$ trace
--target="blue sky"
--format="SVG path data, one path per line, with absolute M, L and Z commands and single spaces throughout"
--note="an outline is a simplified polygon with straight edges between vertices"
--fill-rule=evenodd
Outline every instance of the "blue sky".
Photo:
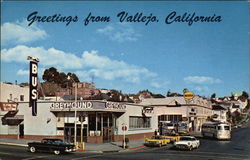
M 40 78 L 42 76 L 43 70 L 53 66 L 61 72 L 75 72 L 81 81 L 90 81 L 93 76 L 97 88 L 117 89 L 125 93 L 136 93 L 140 90 L 148 89 L 153 92 L 165 95 L 168 90 L 181 93 L 183 89 L 187 88 L 197 94 L 204 96 L 210 96 L 213 92 L 220 96 L 227 96 L 233 91 L 249 91 L 249 74 L 250 62 L 249 39 L 249 2 L 237 2 L 167 2 L 161 1 L 157 2 L 149 1 L 144 2 L 140 1 L 136 2 L 129 1 L 125 2 L 101 1 L 97 2 L 80 2 L 54 1 L 36 2 L 28 1 L 24 2 L 1 2 L 2 7 L 1 28 L 1 81 L 13 82 L 28 82 L 28 66 L 27 55 L 39 57 Z M 166 17 L 174 11 L 181 16 L 185 13 L 190 14 L 194 13 L 198 16 L 221 16 L 221 22 L 195 22 L 190 26 L 185 22 L 174 22 L 170 24 L 165 23 Z M 78 22 L 71 22 L 67 27 L 65 22 L 35 22 L 28 27 L 27 16 L 36 10 L 39 16 L 50 16 L 61 14 L 61 16 L 78 16 Z M 157 17 L 158 22 L 142 23 L 119 22 L 118 13 L 126 10 L 130 16 L 139 12 L 146 16 L 152 14 Z M 110 16 L 110 22 L 94 22 L 84 26 L 83 21 L 90 12 L 96 16 Z

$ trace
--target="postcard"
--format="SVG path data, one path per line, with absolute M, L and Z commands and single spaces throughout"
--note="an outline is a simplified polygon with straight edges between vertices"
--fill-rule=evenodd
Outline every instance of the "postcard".
M 250 25 L 249 2 L 245 1 L 1 1 L 1 49 L 0 150 L 0 160 L 15 159 L 177 159 L 250 159 L 249 129 L 250 53 L 250 43 L 249 32 Z

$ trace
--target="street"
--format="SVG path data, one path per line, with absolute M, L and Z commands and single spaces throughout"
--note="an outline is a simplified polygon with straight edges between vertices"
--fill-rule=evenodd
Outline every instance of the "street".
M 23 147 L 3 145 L 0 145 L 0 160 L 37 160 L 35 159 L 43 160 L 47 159 L 54 160 L 58 159 L 62 160 L 65 159 L 79 160 L 84 159 L 99 160 L 103 159 L 116 160 L 123 160 L 127 159 L 136 160 L 156 159 L 165 160 L 193 159 L 196 160 L 200 159 L 211 160 L 218 160 L 222 159 L 233 160 L 243 160 L 250 159 L 250 121 L 241 128 L 236 129 L 232 131 L 232 141 L 219 141 L 212 139 L 206 139 L 200 138 L 201 145 L 198 149 L 191 151 L 181 151 L 172 149 L 170 145 L 159 148 L 155 147 L 152 148 L 148 147 L 132 151 L 123 152 L 103 153 L 73 153 L 60 155 L 58 156 L 51 153 L 42 153 L 40 152 L 36 153 L 32 153 L 28 152 L 27 148 Z

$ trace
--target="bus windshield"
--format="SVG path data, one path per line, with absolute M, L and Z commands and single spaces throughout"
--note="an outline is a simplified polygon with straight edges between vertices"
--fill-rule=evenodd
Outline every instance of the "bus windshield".
M 218 130 L 230 130 L 230 127 L 228 126 L 218 126 Z

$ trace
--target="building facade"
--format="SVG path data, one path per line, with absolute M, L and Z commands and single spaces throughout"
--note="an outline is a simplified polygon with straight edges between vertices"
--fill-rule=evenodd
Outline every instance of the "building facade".
M 37 116 L 32 116 L 31 109 L 28 102 L 22 102 L 18 104 L 14 115 L 8 115 L 7 113 L 1 118 L 0 131 L 0 137 L 18 138 L 35 139 L 39 140 L 45 137 L 56 137 L 72 143 L 74 141 L 75 123 L 75 110 L 76 112 L 76 138 L 79 143 L 81 136 L 85 142 L 94 143 L 101 143 L 115 141 L 122 141 L 124 133 L 130 140 L 144 138 L 152 136 L 157 127 L 156 122 L 156 117 L 154 117 L 152 110 L 148 111 L 148 107 L 139 105 L 101 101 L 39 101 L 37 105 Z M 126 128 L 126 130 L 122 129 Z
M 77 82 L 79 83 L 74 83 L 73 82 L 72 87 L 68 88 L 61 88 L 56 91 L 55 94 L 58 97 L 63 97 L 69 95 L 75 95 L 75 93 L 78 93 L 76 94 L 84 99 L 92 97 L 97 95 L 101 93 L 100 92 L 98 88 L 97 90 L 92 83 L 84 82 Z
M 179 122 L 181 121 L 187 123 L 189 127 L 189 131 L 201 131 L 201 125 L 209 119 L 212 115 L 212 109 L 211 102 L 208 100 L 201 97 L 196 96 L 191 100 L 185 100 L 184 97 L 179 96 L 179 97 L 154 98 L 143 99 L 141 103 L 139 104 L 153 107 L 154 113 L 157 118 L 158 124 L 159 126 L 161 121 L 162 122 L 170 122 L 172 121 Z
M 27 87 L 22 87 L 18 85 L 8 84 L 9 83 L 0 82 L 0 102 L 17 102 L 28 101 L 29 99 L 29 88 Z

